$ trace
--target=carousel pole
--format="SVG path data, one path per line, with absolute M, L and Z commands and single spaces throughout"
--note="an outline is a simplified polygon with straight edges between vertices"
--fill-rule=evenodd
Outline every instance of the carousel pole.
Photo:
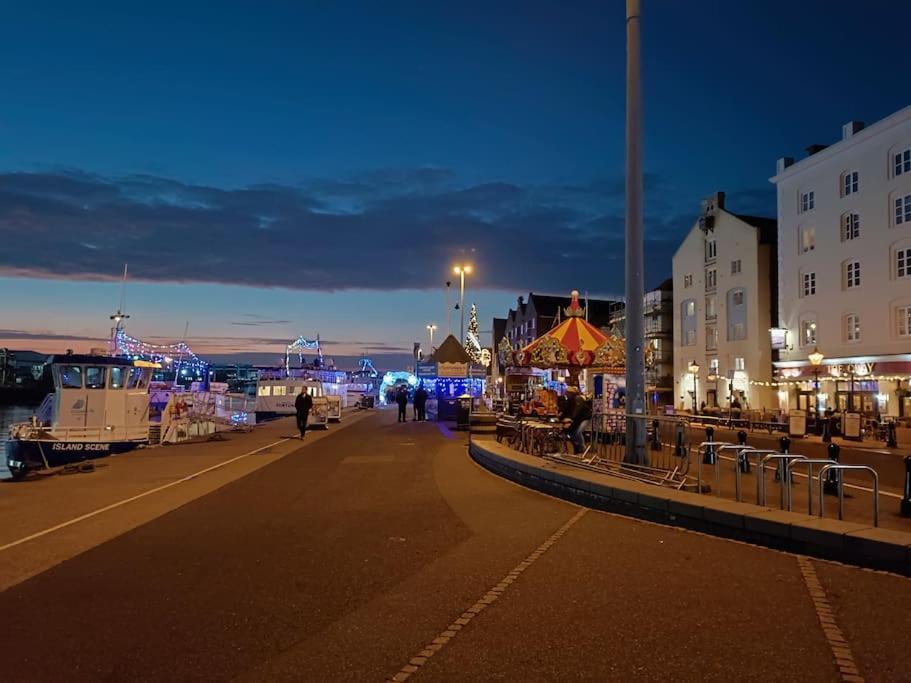
M 626 0 L 627 63 L 626 102 L 626 161 L 625 282 L 626 310 L 626 413 L 637 417 L 627 417 L 627 447 L 624 462 L 646 466 L 645 436 L 644 355 L 643 307 L 644 291 L 642 137 L 640 38 L 640 0 Z

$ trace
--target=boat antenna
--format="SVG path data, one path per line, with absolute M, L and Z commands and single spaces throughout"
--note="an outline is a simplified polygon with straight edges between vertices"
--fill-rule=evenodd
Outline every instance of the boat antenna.
M 186 321 L 185 325 L 185 329 L 181 345 L 180 346 L 180 351 L 177 363 L 175 367 L 174 384 L 175 389 L 178 385 L 179 371 L 185 349 L 187 348 L 186 341 L 188 335 L 189 321 Z
M 111 355 L 116 357 L 118 350 L 118 338 L 123 328 L 123 321 L 131 317 L 125 311 L 125 289 L 128 272 L 128 264 L 125 262 L 122 279 L 120 300 L 118 308 L 116 313 L 109 317 L 114 322 L 114 326 L 111 331 Z

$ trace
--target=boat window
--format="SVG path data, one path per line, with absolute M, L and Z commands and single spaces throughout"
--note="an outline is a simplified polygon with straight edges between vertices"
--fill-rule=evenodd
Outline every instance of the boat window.
M 271 396 L 271 386 L 267 385 L 257 387 L 257 395 L 262 396 Z
M 85 368 L 85 376 L 86 378 L 85 385 L 87 389 L 105 389 L 105 367 L 90 366 Z
M 142 374 L 142 368 L 136 367 L 132 367 L 130 371 L 128 383 L 128 388 L 132 390 L 140 387 Z
M 109 386 L 113 389 L 121 389 L 125 386 L 127 375 L 127 368 L 119 367 L 111 367 L 110 370 Z
M 153 374 L 153 370 L 150 368 L 142 368 L 142 371 L 139 383 L 139 388 L 146 389 L 150 384 Z
M 81 366 L 61 366 L 60 371 L 59 371 L 62 388 L 73 388 L 78 389 L 82 388 L 82 370 Z

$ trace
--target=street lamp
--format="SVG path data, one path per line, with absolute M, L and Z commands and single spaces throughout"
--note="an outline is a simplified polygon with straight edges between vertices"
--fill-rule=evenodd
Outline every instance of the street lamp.
M 461 319 L 460 326 L 460 343 L 464 344 L 465 335 L 464 328 L 464 300 L 465 278 L 465 274 L 471 274 L 472 270 L 472 265 L 456 265 L 453 270 L 455 274 L 460 275 L 460 293 L 459 306 Z
M 819 367 L 824 359 L 824 356 L 815 345 L 813 351 L 808 356 L 809 361 L 813 367 L 814 373 L 814 412 L 818 413 L 819 404 Z
M 425 327 L 429 332 L 430 344 L 429 348 L 431 354 L 433 351 L 433 338 L 434 332 L 438 327 L 434 324 L 429 324 Z
M 700 367 L 696 361 L 692 360 L 688 367 L 689 371 L 693 376 L 693 414 L 697 415 L 697 378 Z

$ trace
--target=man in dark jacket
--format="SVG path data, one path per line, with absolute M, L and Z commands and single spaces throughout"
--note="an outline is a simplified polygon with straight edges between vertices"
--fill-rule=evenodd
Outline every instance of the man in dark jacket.
M 591 400 L 581 394 L 577 394 L 573 403 L 573 410 L 571 426 L 569 430 L 575 453 L 579 454 L 585 451 L 584 429 L 591 419 L 593 415 L 592 404 Z
M 421 421 L 425 421 L 426 417 L 425 408 L 428 395 L 422 384 L 415 391 L 413 400 L 414 408 L 414 420 Z
M 398 422 L 407 422 L 406 411 L 408 400 L 407 388 L 405 386 L 401 386 L 396 395 L 396 402 L 398 406 Z
M 313 404 L 313 398 L 307 393 L 305 388 L 301 388 L 301 393 L 295 398 L 295 405 L 297 421 L 297 425 L 300 432 L 300 439 L 304 438 L 310 411 Z

